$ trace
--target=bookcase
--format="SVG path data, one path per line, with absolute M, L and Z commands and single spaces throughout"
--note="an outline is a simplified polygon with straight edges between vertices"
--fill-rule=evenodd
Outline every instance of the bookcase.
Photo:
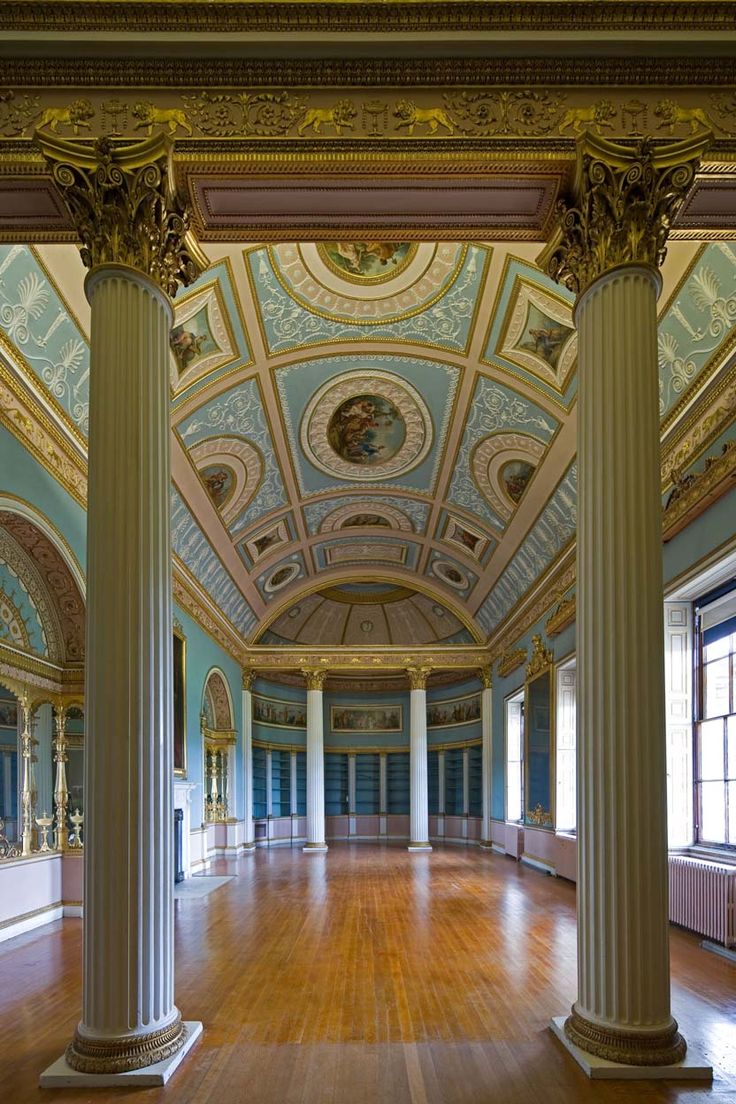
M 271 782 L 272 816 L 277 817 L 290 815 L 291 809 L 290 781 L 291 765 L 291 751 L 272 749 L 271 754 Z
M 436 815 L 440 813 L 439 804 L 439 752 L 430 750 L 428 753 L 428 810 L 430 815 Z
M 325 815 L 332 816 L 347 814 L 348 810 L 348 758 L 346 753 L 325 753 L 324 779 L 325 801 Z
M 469 815 L 475 817 L 482 817 L 482 750 L 481 745 L 473 745 L 468 750 L 469 761 L 468 765 L 469 775 Z
M 450 816 L 463 816 L 463 750 L 459 748 L 450 748 L 445 751 L 444 759 L 445 765 L 445 813 Z
M 361 815 L 370 815 L 379 813 L 380 795 L 380 758 L 378 754 L 369 753 L 356 755 L 356 814 Z
M 266 788 L 266 749 L 261 747 L 254 747 L 252 760 L 253 766 L 253 813 L 254 819 L 262 819 L 266 817 L 267 813 Z
M 410 813 L 410 757 L 408 753 L 389 753 L 387 757 L 387 783 L 388 813 L 400 815 Z
M 297 807 L 295 811 L 299 816 L 306 816 L 306 752 L 300 751 L 296 751 L 296 775 Z

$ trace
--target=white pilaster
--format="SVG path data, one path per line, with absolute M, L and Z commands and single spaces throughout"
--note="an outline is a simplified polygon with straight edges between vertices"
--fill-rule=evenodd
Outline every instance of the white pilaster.
M 492 845 L 491 811 L 492 793 L 492 677 L 490 667 L 481 671 L 482 686 L 481 697 L 482 756 L 482 817 L 480 846 L 484 849 L 491 849 Z
M 317 670 L 306 672 L 307 686 L 307 747 L 306 751 L 307 787 L 307 840 L 303 852 L 327 852 L 325 840 L 324 772 L 323 720 L 323 686 L 327 671 Z
M 427 673 L 424 669 L 409 669 L 410 691 L 410 839 L 408 849 L 413 852 L 432 851 L 429 841 L 427 738 L 426 682 Z
M 252 722 L 253 717 L 252 700 L 252 689 L 253 677 L 252 672 L 244 670 L 242 681 L 242 715 L 243 737 L 243 781 L 244 803 L 244 829 L 243 850 L 249 853 L 255 853 L 255 831 L 253 815 L 253 767 Z

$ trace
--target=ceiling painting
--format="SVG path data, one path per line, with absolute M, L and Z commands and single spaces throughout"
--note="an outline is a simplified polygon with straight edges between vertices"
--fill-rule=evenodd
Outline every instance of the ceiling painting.
M 379 286 L 379 302 L 386 306 L 387 315 L 351 282 L 326 270 L 326 285 L 314 277 L 315 257 L 320 258 L 317 248 L 306 254 L 313 267 L 309 271 L 304 261 L 304 247 L 279 247 L 251 251 L 247 257 L 247 267 L 265 349 L 272 355 L 320 344 L 350 341 L 389 341 L 463 353 L 467 349 L 491 249 L 475 246 L 435 246 L 435 259 L 424 269 L 417 268 L 417 284 L 405 287 L 407 271 L 422 259 L 421 247 L 405 272 L 398 273 L 393 280 Z M 461 258 L 459 269 L 453 273 L 448 260 L 451 247 Z M 289 281 L 282 264 L 278 248 L 289 261 L 289 271 L 297 274 Z M 396 295 L 388 296 L 395 281 Z M 344 284 L 345 294 L 337 290 Z M 308 288 L 309 300 L 303 297 Z
M 175 406 L 205 386 L 210 387 L 217 379 L 250 363 L 251 353 L 232 265 L 228 257 L 210 266 L 174 303 L 174 323 L 170 334 L 171 356 L 171 386 Z
M 233 459 L 236 452 L 244 470 L 242 481 L 243 493 L 238 500 L 238 509 L 228 513 L 228 527 L 234 536 L 255 522 L 259 522 L 264 514 L 288 504 L 287 498 L 269 430 L 265 408 L 256 379 L 250 378 L 199 407 L 194 414 L 184 418 L 177 426 L 178 433 L 191 454 L 201 451 L 202 443 L 208 440 L 230 441 L 228 455 Z
M 486 363 L 500 366 L 533 385 L 567 408 L 575 391 L 573 372 L 577 354 L 577 337 L 572 318 L 573 296 L 539 271 L 536 267 L 507 255 L 482 357 Z
M 668 303 L 659 321 L 658 352 L 660 375 L 660 415 L 664 418 L 680 402 L 709 366 L 717 367 L 721 358 L 720 351 L 733 335 L 736 324 L 736 245 L 728 242 L 714 242 L 704 247 Z
M 176 481 L 172 499 L 172 545 L 189 579 L 245 640 L 356 644 L 467 642 L 495 633 L 574 537 L 576 510 L 574 450 L 576 341 L 568 296 L 533 266 L 531 246 L 505 244 L 328 242 L 212 245 L 213 264 L 176 303 L 170 360 Z M 76 453 L 83 457 L 88 411 L 88 340 L 68 302 L 82 303 L 82 267 L 74 246 L 43 246 L 0 246 L 0 372 L 22 385 Z M 715 417 L 736 345 L 736 248 L 725 241 L 700 247 L 672 247 L 662 273 L 669 297 L 661 309 L 659 332 L 660 393 L 666 444 L 685 456 L 693 417 L 707 421 L 696 457 L 722 447 L 725 429 Z M 24 597 L 4 578 L 3 633 L 39 650 L 43 645 Z
M 340 488 L 340 483 L 372 483 L 430 493 L 437 477 L 459 377 L 459 369 L 439 362 L 378 353 L 361 355 L 324 357 L 275 369 L 277 389 L 301 493 L 306 496 Z
M 368 527 L 375 524 L 368 519 L 375 516 L 381 519 L 377 524 L 382 527 L 385 521 L 390 528 L 421 534 L 425 531 L 430 507 L 424 503 L 404 497 L 365 494 L 360 495 L 332 497 L 321 501 L 306 504 L 303 508 L 310 534 L 330 532 L 342 528 Z

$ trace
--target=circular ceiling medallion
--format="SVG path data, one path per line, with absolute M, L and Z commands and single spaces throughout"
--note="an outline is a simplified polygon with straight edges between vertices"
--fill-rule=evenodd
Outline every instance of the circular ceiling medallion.
M 407 382 L 389 373 L 377 371 L 347 373 L 329 381 L 312 397 L 302 420 L 300 435 L 301 445 L 310 461 L 323 472 L 343 479 L 359 481 L 380 480 L 400 475 L 421 463 L 432 445 L 431 415 L 421 395 Z
M 292 563 L 284 566 L 277 567 L 267 579 L 264 584 L 264 590 L 269 593 L 275 592 L 283 588 L 300 574 L 300 567 L 299 563 Z
M 325 242 L 326 243 L 279 244 L 269 247 L 274 273 L 288 294 L 313 313 L 343 322 L 370 325 L 384 324 L 409 317 L 428 308 L 447 292 L 461 272 L 468 246 L 458 243 L 437 243 Z
M 360 284 L 368 282 L 372 284 L 383 283 L 396 277 L 407 267 L 417 252 L 417 244 L 407 242 L 369 242 L 365 241 L 351 242 L 328 241 L 317 243 L 317 249 L 320 257 L 327 267 L 339 276 Z
M 453 564 L 448 561 L 438 559 L 432 562 L 431 569 L 434 575 L 455 589 L 460 590 L 466 589 L 469 585 L 469 581 L 466 575 L 458 568 Z

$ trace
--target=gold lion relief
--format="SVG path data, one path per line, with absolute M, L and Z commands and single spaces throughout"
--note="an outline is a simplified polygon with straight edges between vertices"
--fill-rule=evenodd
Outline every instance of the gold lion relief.
M 354 125 L 353 121 L 357 112 L 352 102 L 346 99 L 341 99 L 331 108 L 312 108 L 307 110 L 302 121 L 298 127 L 298 134 L 302 135 L 311 128 L 314 134 L 320 134 L 323 126 L 332 126 L 337 135 L 341 135 L 343 129 L 353 129 Z
M 446 111 L 441 107 L 429 108 L 419 108 L 410 100 L 402 99 L 397 102 L 393 115 L 399 120 L 396 125 L 396 129 L 407 128 L 408 135 L 412 135 L 416 124 L 424 124 L 428 126 L 430 135 L 436 133 L 440 125 L 450 134 L 454 133 L 454 127 Z
M 132 114 L 137 121 L 133 129 L 147 128 L 147 135 L 151 135 L 154 126 L 164 126 L 168 128 L 168 133 L 172 136 L 180 127 L 191 136 L 193 132 L 184 110 L 175 108 L 165 109 L 158 108 L 148 101 L 140 101 L 135 104 Z

